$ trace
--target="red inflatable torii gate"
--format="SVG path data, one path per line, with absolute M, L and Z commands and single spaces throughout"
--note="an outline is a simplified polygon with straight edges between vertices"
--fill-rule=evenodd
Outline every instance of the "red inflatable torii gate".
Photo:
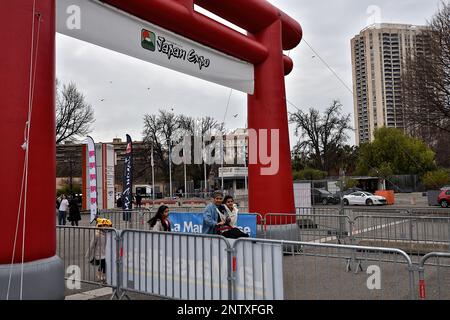
M 15 247 L 14 263 L 27 262 L 27 267 L 24 278 L 24 298 L 60 297 L 63 293 L 63 272 L 60 262 L 55 256 L 56 247 L 55 230 L 55 14 L 55 0 L 17 0 L 0 2 L 0 12 L 4 13 L 0 22 L 0 38 L 4 47 L 0 52 L 0 109 L 2 113 L 0 120 L 0 134 L 2 138 L 0 174 L 1 179 L 2 205 L 0 212 L 0 300 L 5 287 L 5 277 L 9 278 L 10 270 L 14 270 L 13 281 L 17 275 L 17 264 L 11 267 L 13 247 Z M 301 40 L 302 30 L 298 23 L 265 0 L 236 0 L 232 1 L 213 0 L 104 0 L 103 2 L 137 17 L 224 53 L 253 64 L 255 68 L 255 93 L 248 96 L 248 127 L 252 129 L 280 129 L 279 172 L 272 176 L 260 175 L 261 164 L 249 165 L 249 201 L 250 211 L 264 214 L 270 212 L 295 212 L 284 77 L 291 72 L 293 65 L 291 58 L 283 55 L 283 51 L 295 48 Z M 195 11 L 194 3 L 248 31 L 247 37 Z M 28 170 L 24 170 L 26 136 L 29 127 Z M 24 207 L 26 211 L 25 240 L 22 253 L 22 236 Z M 40 292 L 32 291 L 30 283 L 40 288 Z M 21 195 L 21 189 L 27 193 L 26 202 Z M 27 183 L 22 187 L 24 171 Z M 39 271 L 39 278 L 32 274 Z M 27 128 L 29 116 L 32 120 Z

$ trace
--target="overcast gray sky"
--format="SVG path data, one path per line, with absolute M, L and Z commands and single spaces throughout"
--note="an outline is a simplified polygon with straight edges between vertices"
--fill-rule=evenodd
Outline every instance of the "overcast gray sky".
M 96 121 L 91 135 L 96 142 L 109 142 L 116 137 L 124 139 L 127 132 L 135 140 L 141 140 L 143 127 L 143 115 L 155 113 L 162 108 L 173 109 L 175 113 L 189 115 L 194 117 L 211 116 L 223 122 L 230 89 L 201 80 L 61 35 L 57 35 L 57 78 L 64 83 L 74 81 L 94 108 Z M 271 0 L 271 2 L 300 22 L 304 31 L 304 38 L 340 76 L 350 89 L 352 87 L 350 45 L 350 39 L 370 22 L 381 17 L 379 22 L 390 23 L 425 24 L 437 10 L 440 0 Z M 304 111 L 311 107 L 323 110 L 335 99 L 340 100 L 344 106 L 344 112 L 353 114 L 353 100 L 351 94 L 311 51 L 305 44 L 301 43 L 297 48 L 289 53 L 295 64 L 293 72 L 286 78 L 288 100 Z M 233 90 L 228 113 L 225 121 L 228 129 L 243 128 L 246 123 L 246 95 Z M 380 15 L 367 12 L 370 6 L 378 6 Z M 297 139 L 291 125 L 291 147 Z M 354 133 L 348 143 L 354 144 Z M 292 106 L 288 105 L 290 112 L 295 110 Z M 232 116 L 238 114 L 237 119 Z

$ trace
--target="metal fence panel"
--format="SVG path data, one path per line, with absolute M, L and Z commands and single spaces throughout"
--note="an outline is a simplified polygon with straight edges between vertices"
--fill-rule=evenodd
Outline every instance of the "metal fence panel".
M 302 248 L 294 254 L 285 256 L 283 262 L 284 287 L 286 300 L 389 300 L 414 299 L 414 273 L 411 267 L 412 263 L 406 253 L 395 249 L 312 243 L 285 243 L 283 244 Z
M 432 300 L 450 300 L 450 253 L 438 253 L 434 252 L 428 254 L 422 258 L 419 264 L 419 275 L 418 294 L 420 299 L 425 300 L 425 299 Z
M 422 255 L 430 252 L 437 251 L 449 252 L 450 239 L 450 217 L 430 217 L 408 216 L 396 216 L 368 215 L 366 216 L 359 216 L 355 218 L 352 230 L 352 238 L 355 244 L 361 245 L 390 247 L 402 249 L 412 255 Z
M 245 239 L 230 240 L 233 244 L 233 300 L 281 300 L 284 298 L 283 281 L 283 255 L 281 242 L 263 242 Z
M 193 300 L 227 300 L 231 296 L 230 273 L 230 245 L 224 237 L 202 235 L 154 232 L 131 230 L 125 230 L 122 234 L 122 268 L 120 285 L 123 290 L 144 293 L 178 299 Z
M 272 213 L 265 216 L 264 223 L 264 233 L 263 235 L 264 239 L 308 242 L 311 241 L 322 243 L 330 242 L 335 243 L 344 243 L 349 239 L 350 233 L 350 228 L 349 217 L 342 215 L 310 214 L 309 211 L 302 211 L 304 212 L 296 215 L 286 214 L 276 214 Z
M 103 228 L 83 227 L 57 226 L 57 254 L 64 262 L 65 270 L 70 270 L 75 267 L 79 269 L 79 274 L 74 274 L 80 277 L 80 282 L 117 288 L 117 259 L 116 261 L 118 247 L 117 242 L 119 238 L 116 230 Z

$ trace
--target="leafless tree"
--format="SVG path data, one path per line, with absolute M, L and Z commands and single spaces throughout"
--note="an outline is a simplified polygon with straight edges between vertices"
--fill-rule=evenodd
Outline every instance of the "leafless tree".
M 212 137 L 224 134 L 224 126 L 215 119 L 211 117 L 207 116 L 200 118 L 194 118 L 187 116 L 181 115 L 179 118 L 180 127 L 184 133 L 193 137 L 196 136 L 199 138 L 204 137 L 208 135 Z M 189 167 L 189 173 L 192 178 L 196 181 L 200 181 L 204 180 L 204 166 L 201 164 L 194 164 Z M 215 165 L 206 165 L 207 177 L 212 172 L 218 175 L 218 165 L 214 164 Z M 192 145 L 192 155 L 194 151 L 194 145 Z M 205 145 L 207 145 L 212 142 L 210 142 Z M 210 139 L 213 141 L 215 139 Z
M 351 123 L 351 114 L 342 115 L 342 104 L 338 101 L 333 101 L 332 105 L 321 115 L 319 111 L 311 107 L 308 113 L 298 110 L 294 113 L 290 113 L 290 122 L 296 125 L 296 135 L 300 136 L 300 140 L 294 149 L 297 153 L 305 155 L 309 158 L 310 162 L 314 168 L 331 173 L 338 162 L 337 158 L 349 137 L 347 131 L 352 130 Z
M 149 161 L 151 158 L 151 151 L 153 148 L 153 156 L 155 165 L 167 180 L 169 177 L 169 150 L 177 143 L 180 136 L 180 128 L 178 118 L 180 118 L 173 113 L 165 110 L 159 110 L 158 114 L 150 115 L 148 114 L 144 116 L 144 142 L 146 146 L 145 150 L 146 156 L 145 156 Z M 141 168 L 144 170 L 147 168 Z
M 408 131 L 413 135 L 422 139 L 435 148 L 439 145 L 442 138 L 447 141 L 450 134 L 450 3 L 442 2 L 439 10 L 429 24 L 429 29 L 418 35 L 415 40 L 415 46 L 407 57 L 405 65 L 406 69 L 402 77 L 403 97 L 405 108 L 405 115 L 408 125 Z M 449 153 L 447 147 L 447 158 Z
M 90 126 L 94 121 L 94 112 L 92 106 L 87 103 L 83 94 L 79 92 L 74 82 L 61 86 L 57 80 L 56 105 L 56 144 L 60 144 L 65 141 L 71 141 L 88 134 L 91 130 Z
M 150 159 L 152 146 L 155 166 L 159 172 L 159 176 L 168 181 L 169 175 L 169 149 L 172 150 L 174 146 L 182 140 L 184 136 L 198 137 L 202 137 L 207 134 L 214 135 L 221 131 L 221 126 L 213 117 L 194 118 L 183 115 L 179 115 L 163 110 L 159 110 L 158 114 L 149 114 L 144 116 L 144 131 L 143 131 L 145 146 L 145 158 Z M 198 182 L 203 180 L 203 165 L 192 165 L 187 167 L 187 175 L 193 180 Z M 183 180 L 183 167 L 172 165 L 172 176 L 174 181 Z M 207 165 L 208 174 L 215 167 Z M 143 172 L 149 168 L 142 168 Z M 195 150 L 191 149 L 192 155 Z M 194 148 L 193 142 L 191 147 Z

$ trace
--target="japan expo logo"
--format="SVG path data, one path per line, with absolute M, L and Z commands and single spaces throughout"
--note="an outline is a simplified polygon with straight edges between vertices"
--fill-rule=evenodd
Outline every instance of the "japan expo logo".
M 142 29 L 141 36 L 141 41 L 142 47 L 146 49 L 151 51 L 155 51 L 156 47 L 156 38 L 155 33 L 152 32 L 145 29 Z

